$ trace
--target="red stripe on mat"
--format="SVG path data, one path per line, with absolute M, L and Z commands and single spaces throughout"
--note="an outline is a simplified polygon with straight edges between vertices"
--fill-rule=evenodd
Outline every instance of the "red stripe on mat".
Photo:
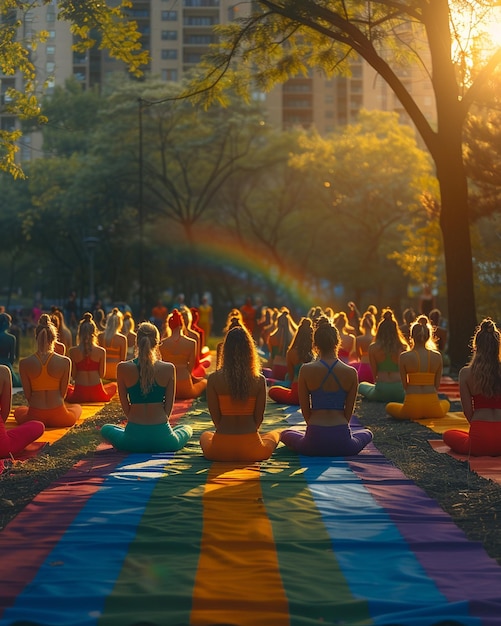
M 105 479 L 125 457 L 126 453 L 104 451 L 102 455 L 98 454 L 92 458 L 77 463 L 67 474 L 40 493 L 0 532 L 0 579 L 2 583 L 2 594 L 0 594 L 0 616 L 27 584 L 29 584 L 46 558 L 91 496 L 98 490 Z M 51 529 L 51 533 L 47 534 L 47 529 Z

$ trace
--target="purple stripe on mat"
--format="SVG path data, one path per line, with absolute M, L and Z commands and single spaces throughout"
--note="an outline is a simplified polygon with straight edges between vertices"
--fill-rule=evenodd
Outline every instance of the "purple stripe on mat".
M 450 602 L 469 601 L 472 614 L 486 618 L 482 622 L 499 624 L 501 612 L 501 568 L 494 559 L 489 557 L 479 542 L 470 541 L 438 504 L 421 489 L 409 481 L 399 469 L 390 464 L 374 445 L 370 444 L 358 457 L 349 458 L 349 464 L 379 504 L 384 507 L 430 577 L 436 581 L 437 586 Z M 444 489 L 447 489 L 447 476 L 443 476 Z

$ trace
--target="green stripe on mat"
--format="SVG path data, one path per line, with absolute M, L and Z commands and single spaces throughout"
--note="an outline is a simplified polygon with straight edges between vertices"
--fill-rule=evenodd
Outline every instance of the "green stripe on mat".
M 165 473 L 154 490 L 145 511 L 135 539 L 130 548 L 112 594 L 106 600 L 102 619 L 97 623 L 103 626 L 120 626 L 133 623 L 163 626 L 185 626 L 190 623 L 193 588 L 199 558 L 202 529 L 202 496 L 210 464 L 200 454 L 197 438 L 166 465 Z
M 261 464 L 261 476 L 262 490 L 266 509 L 271 522 L 277 551 L 281 575 L 289 604 L 291 626 L 304 626 L 316 624 L 373 624 L 366 602 L 353 596 L 340 569 L 333 550 L 331 541 L 305 481 L 299 457 L 282 448 L 276 451 L 272 462 Z

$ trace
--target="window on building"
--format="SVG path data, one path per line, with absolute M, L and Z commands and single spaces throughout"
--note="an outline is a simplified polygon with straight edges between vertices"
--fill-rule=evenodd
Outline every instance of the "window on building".
M 178 17 L 178 12 L 174 10 L 165 10 L 161 12 L 161 17 L 162 21 L 177 21 Z
M 161 54 L 161 58 L 164 60 L 174 60 L 178 58 L 178 51 L 175 49 L 162 49 Z
M 209 34 L 195 34 L 193 35 L 186 35 L 184 39 L 184 44 L 199 45 L 208 45 L 215 42 L 214 36 Z
M 46 47 L 46 51 L 47 55 L 52 56 L 55 54 L 55 46 L 53 45 L 47 45 Z
M 162 30 L 162 32 L 161 36 L 162 40 L 177 40 L 178 35 L 177 31 L 173 30 Z
M 46 72 L 49 74 L 53 74 L 55 69 L 55 63 L 53 62 L 47 62 L 46 65 Z
M 177 69 L 163 69 L 162 72 L 162 80 L 167 81 L 165 82 L 172 81 L 177 81 L 178 79 L 178 73 Z
M 217 17 L 207 16 L 190 16 L 184 18 L 183 23 L 186 26 L 210 26 L 214 25 L 218 23 Z
M 218 7 L 219 5 L 219 0 L 184 0 L 184 6 L 187 7 Z
M 2 116 L 0 119 L 0 126 L 1 130 L 7 131 L 11 131 L 15 130 L 16 119 L 15 117 L 7 116 Z
M 202 53 L 186 53 L 184 56 L 184 63 L 192 64 L 196 64 L 200 63 L 202 57 Z

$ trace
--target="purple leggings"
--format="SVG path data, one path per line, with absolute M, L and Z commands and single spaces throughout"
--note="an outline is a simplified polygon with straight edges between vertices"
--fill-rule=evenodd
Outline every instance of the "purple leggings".
M 280 439 L 286 446 L 301 454 L 309 456 L 353 456 L 358 454 L 373 438 L 373 434 L 370 430 L 362 429 L 352 432 L 348 424 L 342 425 L 330 426 L 308 425 L 305 433 L 300 432 L 291 429 L 282 431 Z

